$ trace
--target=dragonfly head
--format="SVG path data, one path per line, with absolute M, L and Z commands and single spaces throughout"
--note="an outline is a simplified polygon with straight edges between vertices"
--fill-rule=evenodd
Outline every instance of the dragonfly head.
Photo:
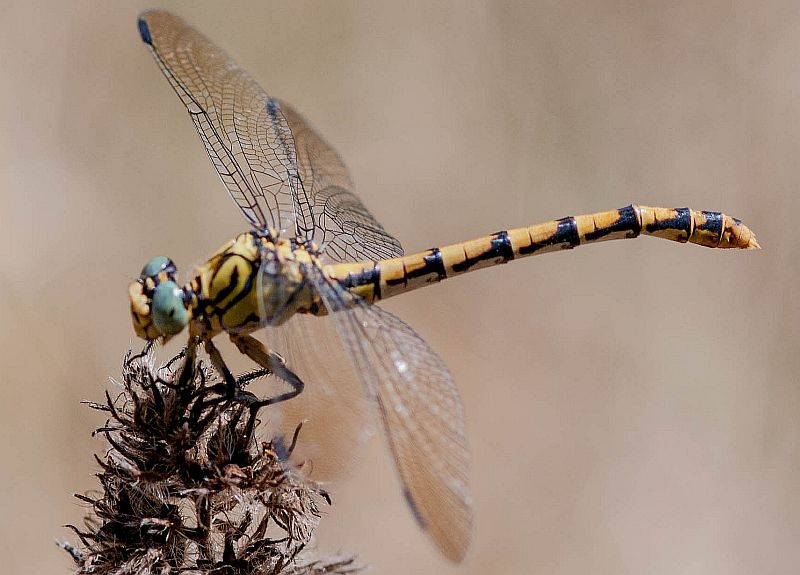
M 138 279 L 129 286 L 129 293 L 134 330 L 139 337 L 148 340 L 160 339 L 165 342 L 183 330 L 189 322 L 191 315 L 189 308 L 189 298 L 184 290 L 175 282 L 177 270 L 171 259 L 163 256 L 158 256 L 150 260 L 143 268 Z

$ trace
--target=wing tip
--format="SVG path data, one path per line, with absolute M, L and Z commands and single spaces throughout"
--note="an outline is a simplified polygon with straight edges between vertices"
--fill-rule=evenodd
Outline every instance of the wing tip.
M 410 510 L 415 520 L 422 530 L 427 530 L 427 524 L 415 502 L 413 496 L 408 488 L 404 486 L 403 491 L 403 495 Z
M 455 564 L 463 563 L 469 549 L 471 541 L 471 533 L 468 531 L 460 533 L 456 527 L 455 531 L 442 538 L 435 538 L 435 541 L 442 554 L 450 561 Z
M 409 489 L 404 487 L 403 494 L 414 518 L 423 531 L 433 539 L 440 552 L 450 561 L 455 564 L 462 563 L 470 547 L 472 528 L 472 515 L 467 509 L 466 521 L 451 520 L 445 525 L 438 525 L 439 521 L 434 518 L 434 525 L 429 525 Z
M 143 42 L 147 44 L 152 46 L 152 37 L 147 23 L 144 18 L 144 14 L 139 17 L 137 23 L 140 36 Z

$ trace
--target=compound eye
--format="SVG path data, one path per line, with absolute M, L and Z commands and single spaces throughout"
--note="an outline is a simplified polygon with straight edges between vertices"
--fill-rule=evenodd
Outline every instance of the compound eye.
M 176 267 L 170 258 L 163 256 L 156 256 L 147 262 L 140 273 L 140 281 L 150 277 L 154 278 L 162 272 L 166 272 L 169 278 L 174 278 L 176 271 Z
M 152 298 L 152 305 L 151 312 L 154 325 L 164 335 L 171 336 L 180 332 L 189 322 L 189 313 L 184 304 L 183 291 L 174 281 L 164 281 L 155 288 Z

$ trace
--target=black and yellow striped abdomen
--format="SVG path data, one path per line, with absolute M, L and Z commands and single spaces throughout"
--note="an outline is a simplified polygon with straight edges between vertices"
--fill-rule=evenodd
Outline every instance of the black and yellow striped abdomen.
M 719 212 L 699 211 L 686 208 L 665 208 L 631 205 L 620 209 L 579 216 L 571 216 L 536 225 L 499 232 L 472 240 L 401 257 L 375 262 L 346 263 L 326 266 L 327 273 L 338 280 L 349 289 L 369 301 L 376 301 L 471 271 L 507 262 L 517 258 L 574 248 L 580 245 L 609 240 L 633 238 L 644 234 L 684 243 L 691 243 L 714 248 L 757 249 L 759 246 L 752 231 L 738 220 Z

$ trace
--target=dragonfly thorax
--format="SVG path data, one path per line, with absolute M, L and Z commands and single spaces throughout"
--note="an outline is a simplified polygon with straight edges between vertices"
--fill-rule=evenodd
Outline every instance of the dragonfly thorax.
M 266 241 L 262 245 L 260 268 L 257 280 L 256 291 L 258 295 L 259 315 L 263 324 L 274 326 L 282 324 L 299 311 L 306 311 L 312 300 L 311 293 L 307 286 L 306 278 L 309 268 L 316 264 L 316 258 L 302 245 L 298 245 L 294 242 L 280 240 L 275 242 Z
M 184 291 L 192 291 L 196 306 L 192 316 L 201 322 L 206 335 L 213 335 L 222 330 L 230 332 L 250 332 L 267 325 L 280 325 L 295 313 L 308 311 L 314 308 L 315 297 L 306 280 L 308 271 L 319 267 L 314 245 L 278 238 L 271 234 L 254 231 L 242 234 L 224 246 L 198 269 L 198 275 Z

